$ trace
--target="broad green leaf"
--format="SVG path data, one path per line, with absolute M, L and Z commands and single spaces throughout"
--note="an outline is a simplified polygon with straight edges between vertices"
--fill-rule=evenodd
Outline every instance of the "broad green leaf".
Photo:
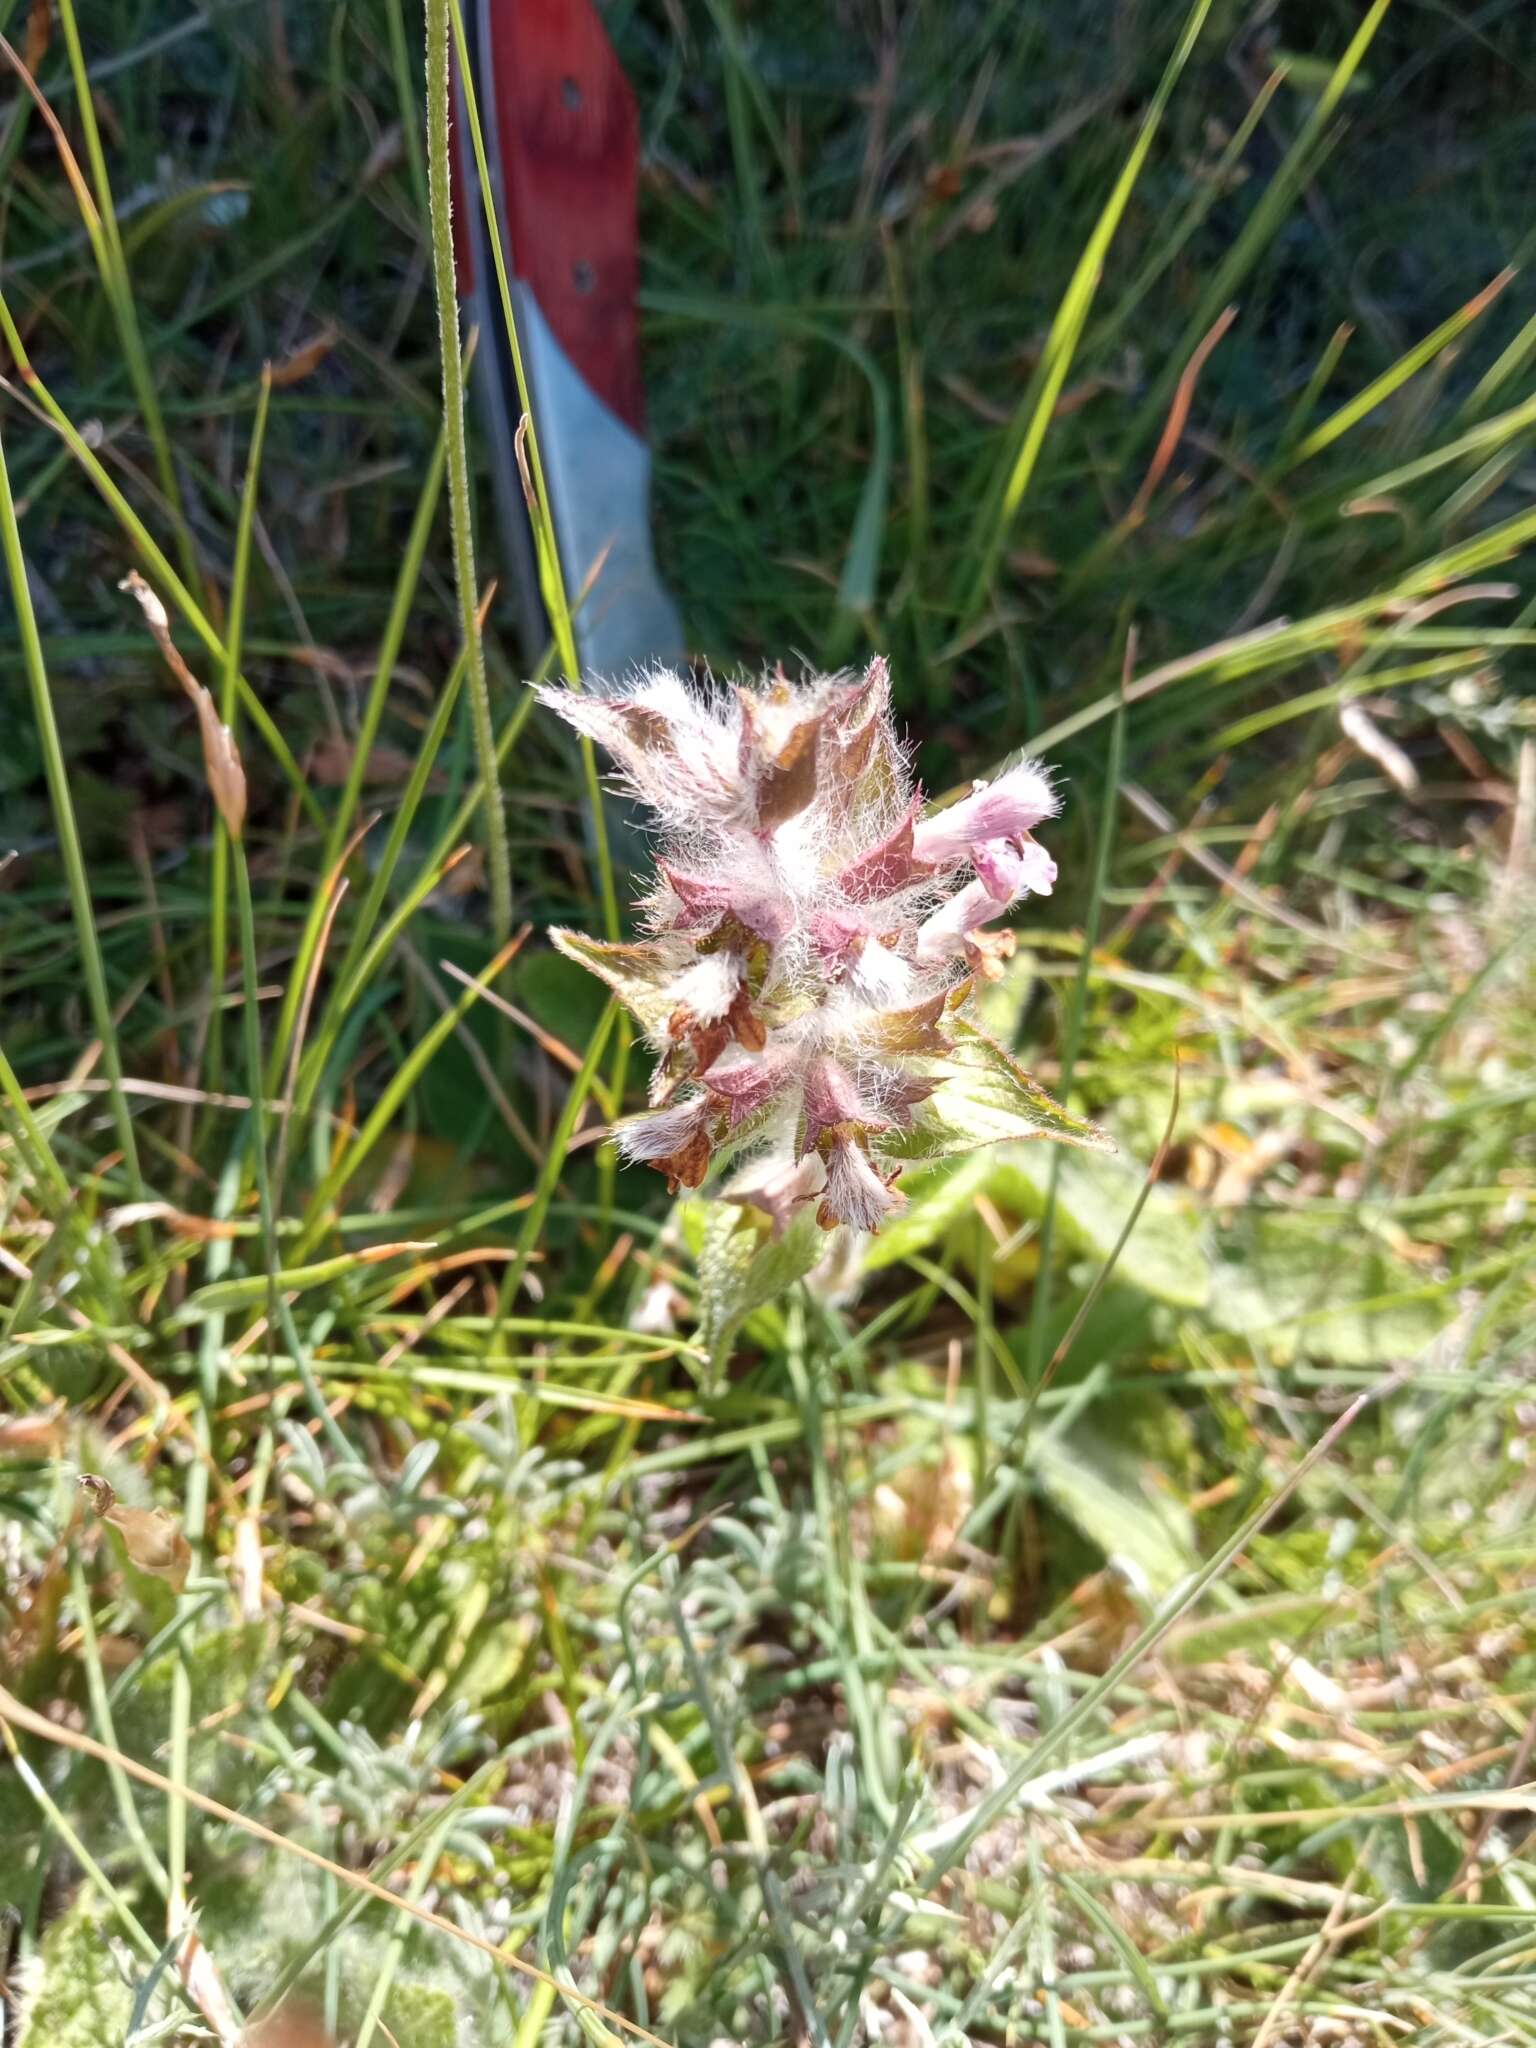
M 1411 1836 L 1402 1818 L 1382 1820 L 1364 1817 L 1351 1831 L 1346 1853 L 1349 1861 L 1362 1852 L 1365 1866 L 1386 1897 L 1396 1901 L 1438 1901 L 1448 1896 L 1463 1865 L 1465 1846 L 1448 1819 L 1432 1813 L 1417 1816 Z M 1326 1781 L 1320 1788 L 1322 1799 L 1337 1796 L 1337 1786 Z M 1487 1938 L 1491 1941 L 1494 1931 L 1489 1927 Z
M 1269 1358 L 1284 1364 L 1299 1356 L 1356 1366 L 1386 1365 L 1419 1354 L 1456 1313 L 1455 1283 L 1438 1281 L 1390 1254 L 1367 1233 L 1340 1227 L 1339 1218 L 1249 1211 L 1224 1236 L 1212 1278 L 1211 1314 L 1218 1325 L 1231 1333 L 1260 1339 Z
M 1117 1257 L 1114 1282 L 1180 1308 L 1203 1308 L 1211 1295 L 1211 1263 L 1193 1202 L 1159 1183 L 1151 1188 L 1135 1227 Z M 1107 1260 L 1142 1189 L 1143 1171 L 1123 1159 L 1100 1157 L 1076 1149 L 1055 1159 L 1054 1231 L 1060 1245 L 1098 1262 Z M 985 1189 L 1006 1212 L 1021 1219 L 1043 1215 L 1050 1193 L 1053 1158 L 1036 1147 L 1010 1146 L 996 1155 Z
M 549 935 L 558 950 L 602 980 L 629 1010 L 648 1033 L 660 1031 L 677 1004 L 668 992 L 677 979 L 677 958 L 674 949 L 659 940 L 622 943 L 597 940 L 567 928 L 554 927 Z
M 977 1194 L 987 1195 L 1011 1220 L 1024 1221 L 1043 1216 L 1050 1195 L 1053 1154 L 1036 1145 L 1010 1144 L 974 1154 L 950 1167 L 916 1172 L 902 1183 L 908 1206 L 892 1217 L 865 1252 L 865 1270 L 879 1269 L 928 1248 L 971 1213 Z M 1202 1308 L 1209 1299 L 1211 1266 L 1200 1221 L 1188 1199 L 1160 1185 L 1153 1187 L 1114 1267 L 1116 1284 L 1180 1308 Z M 1141 1192 L 1142 1172 L 1127 1162 L 1074 1149 L 1055 1157 L 1055 1230 L 1058 1244 L 1070 1252 L 1102 1263 L 1112 1254 L 1126 1219 Z
M 1059 1105 L 1015 1058 L 963 1015 L 951 1019 L 956 1050 L 928 1070 L 940 1083 L 909 1131 L 893 1134 L 881 1149 L 910 1162 L 927 1162 L 968 1153 L 980 1147 L 1008 1140 L 1050 1138 L 1066 1144 L 1113 1152 L 1114 1141 L 1102 1130 Z
M 542 948 L 518 959 L 512 970 L 517 1001 L 539 1024 L 572 1047 L 584 1047 L 594 1032 L 603 1013 L 607 998 L 603 987 L 594 976 L 588 963 L 551 948 Z
M 1149 1479 L 1150 1461 L 1085 1424 L 1062 1436 L 1043 1435 L 1027 1452 L 1030 1470 L 1053 1505 L 1113 1562 L 1120 1561 L 1156 1596 L 1166 1592 L 1198 1564 L 1190 1517 L 1183 1505 Z

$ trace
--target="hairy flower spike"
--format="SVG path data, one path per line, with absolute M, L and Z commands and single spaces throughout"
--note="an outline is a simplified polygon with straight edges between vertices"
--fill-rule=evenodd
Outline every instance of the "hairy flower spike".
M 540 701 L 609 752 L 625 791 L 652 810 L 665 840 L 641 908 L 649 937 L 621 946 L 558 930 L 555 943 L 604 980 L 634 1013 L 658 1057 L 649 1111 L 624 1122 L 616 1135 L 624 1155 L 664 1170 L 673 1186 L 698 1187 L 711 1168 L 746 1155 L 729 1195 L 766 1213 L 778 1233 L 810 1202 L 822 1224 L 873 1231 L 903 1199 L 893 1185 L 903 1165 L 1005 1136 L 1044 1135 L 1099 1146 L 1103 1136 L 1060 1110 L 964 1012 L 973 976 L 996 976 L 1013 934 L 991 928 L 1023 895 L 1050 893 L 1056 866 L 1031 833 L 1059 809 L 1045 771 L 1024 761 L 946 807 L 926 813 L 891 720 L 887 665 L 877 658 L 859 681 L 833 675 L 791 684 L 781 673 L 756 690 L 700 691 L 664 670 L 608 696 L 541 689 Z

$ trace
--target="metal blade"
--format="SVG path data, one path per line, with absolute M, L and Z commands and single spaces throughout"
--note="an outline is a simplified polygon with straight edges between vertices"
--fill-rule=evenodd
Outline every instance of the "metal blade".
M 650 528 L 651 457 L 644 436 L 635 311 L 637 130 L 632 98 L 589 0 L 478 0 L 466 25 L 496 218 L 501 225 L 519 340 L 561 566 L 583 674 L 606 677 L 684 656 L 680 617 L 656 567 Z M 499 510 L 526 635 L 541 653 L 548 637 L 513 444 L 521 408 L 491 260 L 489 219 L 469 156 L 464 201 L 471 313 L 481 329 L 476 383 L 494 460 Z

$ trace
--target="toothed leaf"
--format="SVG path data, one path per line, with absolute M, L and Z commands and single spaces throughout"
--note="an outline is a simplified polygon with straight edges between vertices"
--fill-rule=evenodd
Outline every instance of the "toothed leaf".
M 811 1269 L 825 1253 L 828 1239 L 816 1223 L 813 1206 L 802 1210 L 779 1239 L 770 1235 L 763 1220 L 731 1204 L 711 1205 L 703 1225 L 697 1256 L 700 1308 L 699 1338 L 709 1353 L 712 1369 L 718 1372 L 729 1358 L 733 1340 L 748 1316 L 776 1299 Z
M 915 1164 L 960 1155 L 986 1145 L 1009 1140 L 1043 1138 L 1104 1152 L 1115 1151 L 1114 1141 L 1097 1126 L 1065 1109 L 1004 1049 L 963 1016 L 950 1020 L 956 1047 L 944 1061 L 932 1063 L 927 1072 L 940 1083 L 935 1094 L 917 1115 L 911 1130 L 892 1133 L 882 1147 L 890 1155 Z
M 678 1000 L 672 991 L 689 959 L 680 960 L 677 947 L 660 941 L 615 943 L 593 939 L 568 928 L 551 928 L 550 938 L 559 951 L 601 979 L 626 1006 L 648 1034 L 662 1031 Z

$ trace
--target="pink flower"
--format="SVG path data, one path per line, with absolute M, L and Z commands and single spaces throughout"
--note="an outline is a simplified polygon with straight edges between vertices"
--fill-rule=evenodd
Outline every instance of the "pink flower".
M 1057 872 L 1055 861 L 1026 831 L 1014 840 L 996 840 L 984 842 L 973 848 L 973 860 L 977 876 L 993 899 L 1012 902 L 1027 894 L 1049 895 L 1053 889 Z
M 935 967 L 947 960 L 965 958 L 969 934 L 1005 912 L 1011 905 L 1012 897 L 994 897 L 982 881 L 976 880 L 969 883 L 924 921 L 917 933 L 915 952 L 918 965 Z
M 904 1203 L 904 1198 L 876 1168 L 860 1145 L 853 1139 L 843 1138 L 834 1143 L 827 1161 L 825 1190 L 818 1214 L 825 1225 L 841 1223 L 857 1230 L 876 1232 L 887 1214 Z
M 808 1152 L 820 1149 L 823 1134 L 850 1128 L 884 1128 L 883 1121 L 869 1111 L 863 1103 L 853 1078 L 832 1058 L 822 1057 L 810 1062 L 802 1087 L 805 1122 L 802 1150 Z
M 1025 760 L 988 783 L 977 782 L 970 795 L 917 822 L 913 834 L 913 850 L 917 861 L 944 868 L 970 860 L 985 881 L 977 851 L 995 842 L 1017 843 L 1039 823 L 1057 814 L 1059 803 L 1041 767 Z
M 989 928 L 1024 894 L 1049 892 L 1055 866 L 1030 833 L 1058 807 L 1044 770 L 1025 761 L 928 817 L 891 719 L 887 668 L 877 660 L 859 681 L 833 676 L 792 684 L 779 674 L 755 690 L 703 688 L 661 671 L 611 695 L 543 689 L 540 700 L 605 748 L 625 789 L 653 811 L 664 841 L 641 908 L 647 935 L 619 946 L 556 931 L 556 944 L 601 977 L 631 1008 L 655 1053 L 654 1110 L 619 1126 L 620 1148 L 687 1188 L 751 1150 L 731 1187 L 732 1198 L 762 1208 L 778 1231 L 815 1198 L 821 1222 L 871 1230 L 897 1205 L 898 1135 L 921 1125 L 968 1026 L 955 1009 L 971 974 L 996 975 L 1012 934 Z
M 742 1205 L 756 1207 L 770 1217 L 774 1237 L 781 1238 L 804 1204 L 820 1194 L 826 1183 L 826 1166 L 814 1151 L 791 1163 L 765 1166 L 760 1161 L 758 1171 L 745 1174 L 727 1190 L 728 1198 Z
M 650 1164 L 666 1174 L 671 1187 L 700 1185 L 708 1172 L 712 1155 L 708 1097 L 688 1097 L 666 1107 L 623 1121 L 614 1133 L 621 1154 L 628 1159 Z

